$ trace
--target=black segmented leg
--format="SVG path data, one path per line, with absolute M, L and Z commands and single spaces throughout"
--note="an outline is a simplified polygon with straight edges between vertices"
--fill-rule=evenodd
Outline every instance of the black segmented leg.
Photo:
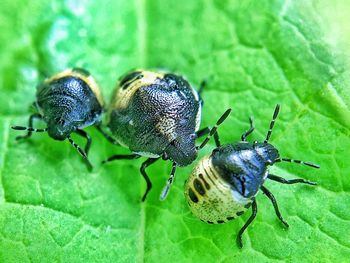
M 67 138 L 71 144 L 80 154 L 84 159 L 86 162 L 89 170 L 91 171 L 93 167 L 89 160 L 88 159 L 86 152 L 83 150 L 82 150 L 80 146 L 74 142 L 70 136 L 67 137 Z
M 28 130 L 27 135 L 21 136 L 17 136 L 16 139 L 17 140 L 29 138 L 32 134 L 32 132 L 44 132 L 47 130 L 45 129 L 37 129 L 33 128 L 33 120 L 36 119 L 41 120 L 42 118 L 42 117 L 39 113 L 35 113 L 31 115 L 30 115 L 28 123 L 28 127 L 17 126 L 13 126 L 12 129 L 19 130 Z
M 288 223 L 284 220 L 279 210 L 277 202 L 274 196 L 267 188 L 262 185 L 260 188 L 263 192 L 270 200 L 272 203 L 276 214 L 279 219 L 284 225 L 284 226 L 288 228 L 289 227 Z
M 160 159 L 158 158 L 149 158 L 144 162 L 143 162 L 141 166 L 140 171 L 144 178 L 146 182 L 147 186 L 146 190 L 142 198 L 142 202 L 144 202 L 148 194 L 152 187 L 152 183 L 145 170 L 146 168 L 158 160 Z
M 251 116 L 249 119 L 250 124 L 250 128 L 243 134 L 242 133 L 241 139 L 242 141 L 246 141 L 246 139 L 254 130 L 255 129 L 253 119 Z
M 242 236 L 244 232 L 252 222 L 255 218 L 257 213 L 257 206 L 255 198 L 252 203 L 252 213 L 248 220 L 240 230 L 237 237 L 237 243 L 240 248 L 244 247 L 243 246 L 242 240 Z
M 88 155 L 90 148 L 92 140 L 89 134 L 83 130 L 78 129 L 74 132 L 83 137 L 87 140 L 86 144 L 84 148 L 84 150 L 87 156 L 88 156 Z
M 141 156 L 137 154 L 124 155 L 116 154 L 118 155 L 114 155 L 110 157 L 106 160 L 102 161 L 102 164 L 116 160 L 128 160 L 140 158 Z
M 110 142 L 115 145 L 119 145 L 119 143 L 111 136 L 105 131 L 102 129 L 101 125 L 95 125 L 96 129 Z
M 271 174 L 270 175 L 269 173 L 267 178 L 271 180 L 276 181 L 283 184 L 291 184 L 302 183 L 312 185 L 317 185 L 317 183 L 315 182 L 310 181 L 302 179 L 292 179 L 288 180 L 284 178 Z
M 172 169 L 169 177 L 165 186 L 162 191 L 160 196 L 160 200 L 163 201 L 165 200 L 169 192 L 170 188 L 173 183 L 175 177 L 176 167 L 177 166 L 175 162 L 173 162 L 172 167 Z

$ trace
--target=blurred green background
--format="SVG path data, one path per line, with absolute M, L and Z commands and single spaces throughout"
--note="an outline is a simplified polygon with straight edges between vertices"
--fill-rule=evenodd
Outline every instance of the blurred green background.
M 272 262 L 347 262 L 350 257 L 350 176 L 349 160 L 350 138 L 349 46 L 350 40 L 349 18 L 350 4 L 345 0 L 282 1 L 196 0 L 72 1 L 35 1 L 3 0 L 0 4 L 0 252 L 0 262 Z M 289 231 L 284 229 L 276 217 L 271 202 L 261 194 L 257 196 L 259 212 L 256 220 L 243 237 L 244 249 L 238 249 L 235 242 L 236 234 L 249 216 L 250 212 L 239 219 L 223 225 L 208 225 L 191 216 L 183 196 L 183 184 L 193 165 L 185 168 L 178 169 L 175 184 L 167 200 L 160 203 L 158 196 L 170 171 L 170 163 L 160 162 L 147 170 L 155 186 L 144 204 L 139 201 L 146 186 L 138 171 L 142 160 L 119 162 L 101 166 L 100 162 L 113 153 L 129 153 L 126 149 L 109 145 L 93 128 L 86 129 L 95 139 L 89 156 L 96 167 L 90 174 L 78 155 L 68 142 L 57 142 L 42 134 L 36 134 L 29 140 L 17 143 L 14 137 L 20 133 L 10 129 L 10 125 L 26 125 L 36 86 L 46 75 L 50 75 L 72 66 L 87 68 L 100 85 L 107 102 L 119 76 L 134 68 L 162 68 L 184 75 L 196 88 L 204 78 L 209 83 L 203 93 L 204 103 L 202 127 L 211 125 L 226 108 L 233 107 L 233 112 L 220 129 L 221 140 L 225 143 L 237 141 L 248 126 L 248 116 L 255 115 L 256 131 L 251 139 L 263 140 L 276 102 L 281 104 L 281 112 L 271 139 L 283 156 L 308 160 L 322 165 L 320 170 L 289 164 L 279 164 L 271 170 L 276 174 L 289 178 L 299 177 L 319 182 L 317 187 L 301 185 L 289 186 L 267 181 L 266 185 L 276 196 L 282 213 L 290 225 Z M 212 141 L 199 155 L 203 156 L 213 149 Z

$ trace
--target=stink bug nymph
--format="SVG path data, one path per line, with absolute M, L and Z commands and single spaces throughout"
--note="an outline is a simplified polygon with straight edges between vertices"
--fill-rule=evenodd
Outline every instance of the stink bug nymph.
M 108 126 L 118 144 L 128 148 L 134 153 L 130 155 L 113 155 L 104 162 L 123 159 L 134 159 L 144 156 L 149 158 L 142 165 L 140 170 L 147 184 L 147 189 L 141 200 L 144 201 L 153 184 L 144 170 L 150 165 L 159 159 L 168 160 L 172 161 L 172 171 L 165 187 L 161 195 L 161 200 L 165 199 L 174 178 L 176 166 L 185 166 L 190 164 L 197 158 L 197 149 L 195 145 L 195 141 L 199 136 L 203 136 L 209 132 L 208 128 L 199 131 L 201 116 L 201 108 L 202 102 L 198 93 L 183 77 L 173 74 L 168 74 L 157 72 L 139 70 L 128 73 L 121 79 L 113 97 L 108 114 Z
M 36 100 L 33 105 L 38 111 L 38 113 L 32 114 L 29 119 L 29 123 L 28 127 L 18 126 L 11 127 L 16 130 L 27 130 L 27 135 L 15 137 L 17 140 L 27 138 L 31 136 L 33 132 L 47 132 L 51 138 L 61 141 L 67 139 L 74 146 L 87 162 L 89 169 L 93 168 L 87 158 L 91 142 L 91 137 L 82 129 L 88 126 L 100 123 L 100 118 L 103 111 L 103 101 L 99 87 L 88 71 L 78 68 L 75 68 L 66 70 L 51 77 L 45 80 L 42 84 L 38 86 L 36 94 Z M 71 139 L 70 134 L 73 132 L 85 138 L 87 142 L 84 150 Z M 33 128 L 33 123 L 34 119 L 41 119 L 47 124 L 47 128 L 41 129 L 37 129 Z
M 268 172 L 268 167 L 282 161 L 303 164 L 315 168 L 319 168 L 319 165 L 314 164 L 307 162 L 285 158 L 281 158 L 279 152 L 272 144 L 268 143 L 278 114 L 280 106 L 277 104 L 266 138 L 263 142 L 258 142 L 250 143 L 246 141 L 247 136 L 253 132 L 254 128 L 252 119 L 250 117 L 250 129 L 243 134 L 239 143 L 221 145 L 216 133 L 216 147 L 210 155 L 203 158 L 198 162 L 185 184 L 185 196 L 191 211 L 197 217 L 203 221 L 212 224 L 220 224 L 236 218 L 243 214 L 250 207 L 252 207 L 252 214 L 239 232 L 237 239 L 238 246 L 242 248 L 242 235 L 245 230 L 253 221 L 257 213 L 257 206 L 255 197 L 260 189 L 271 201 L 277 216 L 286 228 L 289 226 L 280 213 L 276 200 L 272 193 L 263 185 L 266 179 L 268 179 L 285 184 L 289 184 L 302 183 L 312 185 L 316 185 L 316 183 L 302 179 L 294 179 L 288 180 L 272 174 Z

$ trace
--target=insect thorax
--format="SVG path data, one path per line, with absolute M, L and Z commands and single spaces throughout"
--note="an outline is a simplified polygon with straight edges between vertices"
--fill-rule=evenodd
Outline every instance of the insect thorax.
M 212 156 L 213 167 L 217 170 L 220 177 L 230 185 L 234 189 L 243 196 L 247 198 L 255 197 L 260 187 L 264 182 L 267 176 L 267 165 L 264 154 L 262 156 L 258 150 L 257 152 L 252 144 L 242 142 L 235 144 L 229 144 L 221 146 L 213 151 Z

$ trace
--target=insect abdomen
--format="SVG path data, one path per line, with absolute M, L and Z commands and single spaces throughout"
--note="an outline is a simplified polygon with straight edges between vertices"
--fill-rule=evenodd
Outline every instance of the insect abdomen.
M 185 190 L 185 196 L 188 202 L 190 208 L 193 214 L 203 221 L 214 224 L 224 223 L 237 217 L 243 214 L 246 209 L 250 206 L 251 200 L 243 197 L 237 192 L 232 189 L 218 174 L 212 164 L 211 156 L 207 156 L 199 161 L 186 183 Z
M 161 79 L 163 78 L 164 74 L 149 71 L 145 71 L 139 70 L 141 71 L 136 71 L 128 73 L 118 84 L 118 85 L 113 96 L 109 111 L 109 115 L 113 110 L 122 110 L 128 108 L 129 104 L 132 99 L 134 95 L 140 88 L 157 83 Z
M 76 121 L 76 127 L 81 128 L 90 125 L 96 122 L 102 113 L 103 109 L 101 102 L 92 88 L 91 89 L 90 83 L 83 79 L 86 76 L 79 77 L 76 72 L 72 72 L 72 75 L 68 75 L 68 71 L 55 75 L 57 76 L 47 80 L 38 88 L 37 95 L 37 99 L 36 103 L 45 120 L 60 118 L 64 118 L 68 121 Z
M 71 68 L 73 69 L 68 69 L 57 74 L 45 80 L 42 86 L 43 87 L 48 86 L 57 81 L 67 80 L 80 80 L 84 83 L 84 87 L 91 91 L 92 95 L 92 96 L 96 98 L 101 107 L 103 107 L 104 103 L 100 88 L 99 87 L 95 80 L 87 70 L 79 68 Z M 62 86 L 64 87 L 68 87 L 70 86 L 64 85 Z

